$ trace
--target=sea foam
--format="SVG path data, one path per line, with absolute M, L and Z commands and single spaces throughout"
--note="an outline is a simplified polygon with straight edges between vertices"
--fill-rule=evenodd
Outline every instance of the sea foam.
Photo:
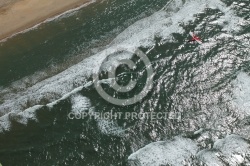
M 40 105 L 44 105 L 43 101 L 45 100 L 50 102 L 44 104 L 51 107 L 62 99 L 70 96 L 75 89 L 82 89 L 73 85 L 82 85 L 82 86 L 88 82 L 87 80 L 94 72 L 98 72 L 100 66 L 107 56 L 118 52 L 124 50 L 128 51 L 133 53 L 138 47 L 151 47 L 154 43 L 154 38 L 159 35 L 164 41 L 172 38 L 171 33 L 183 33 L 184 31 L 180 24 L 181 23 L 186 23 L 193 20 L 196 13 L 202 12 L 208 6 L 219 8 L 224 13 L 224 17 L 222 19 L 230 22 L 229 24 L 225 26 L 229 33 L 232 32 L 232 26 L 235 26 L 235 20 L 241 20 L 233 14 L 225 4 L 214 0 L 208 1 L 203 0 L 199 1 L 188 0 L 187 2 L 178 0 L 179 1 L 173 1 L 166 6 L 161 10 L 148 17 L 138 21 L 116 37 L 106 49 L 88 58 L 64 71 L 52 77 L 37 83 L 35 85 L 17 93 L 10 93 L 11 89 L 3 89 L 6 93 L 2 96 L 3 102 L 0 107 L 1 113 L 3 115 L 0 120 L 5 122 L 3 125 L 5 125 L 4 129 L 8 128 L 5 121 L 8 114 L 13 113 L 17 114 L 21 112 L 29 110 L 27 103 L 31 104 L 32 106 Z M 131 57 L 131 53 L 123 56 Z M 205 49 L 210 49 L 211 44 Z M 197 49 L 204 47 L 204 44 Z M 192 10 L 195 6 L 196 10 Z M 229 21 L 234 20 L 233 22 Z

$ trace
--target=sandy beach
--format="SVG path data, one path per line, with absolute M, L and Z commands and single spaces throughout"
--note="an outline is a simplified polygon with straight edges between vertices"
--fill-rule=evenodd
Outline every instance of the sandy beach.
M 86 3 L 91 2 L 91 0 L 8 0 L 8 4 L 6 0 L 0 0 L 0 40 L 1 40 L 10 36 L 18 32 L 22 31 L 35 25 L 47 19 L 48 18 L 55 16 L 62 13 L 66 11 L 80 6 Z

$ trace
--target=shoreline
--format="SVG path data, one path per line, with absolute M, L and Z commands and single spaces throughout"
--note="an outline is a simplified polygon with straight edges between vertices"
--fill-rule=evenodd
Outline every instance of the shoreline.
M 77 10 L 90 4 L 95 2 L 95 0 L 73 0 L 69 1 L 65 0 L 53 0 L 53 3 L 49 0 L 37 1 L 39 0 L 22 0 L 12 4 L 7 7 L 4 12 L 0 13 L 0 42 L 1 42 L 20 33 L 25 32 L 30 29 L 34 27 L 38 26 L 47 20 L 49 21 L 61 16 L 62 15 L 68 13 L 69 10 L 73 10 L 75 9 Z

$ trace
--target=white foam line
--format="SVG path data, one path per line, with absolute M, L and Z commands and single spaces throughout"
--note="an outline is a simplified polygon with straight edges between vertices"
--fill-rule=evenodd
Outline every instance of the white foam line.
M 66 94 L 61 98 L 51 103 L 50 103 L 46 105 L 50 108 L 53 108 L 53 106 L 59 103 L 59 102 L 68 98 L 72 95 L 77 93 L 81 91 L 85 86 L 81 86 L 75 89 L 69 93 Z
M 16 120 L 20 123 L 26 125 L 28 121 L 28 120 L 33 119 L 33 120 L 37 120 L 36 117 L 35 113 L 36 113 L 35 111 L 43 107 L 43 105 L 36 105 L 34 106 L 29 108 L 22 112 L 17 113 L 17 114 L 15 115 L 20 117 Z M 11 125 L 9 119 L 10 114 L 11 116 L 11 112 L 5 115 L 0 118 L 0 133 L 4 131 L 8 131 L 9 130 Z
M 75 14 L 72 12 L 75 12 L 91 4 L 96 2 L 96 0 L 93 0 L 80 6 L 66 11 L 60 14 L 50 18 L 48 18 L 45 20 L 31 27 L 26 29 L 13 34 L 10 36 L 0 40 L 0 43 L 6 42 L 7 40 L 16 36 L 20 34 L 23 34 L 32 30 L 36 29 L 41 25 L 45 23 L 47 23 L 55 20 L 58 19 L 65 18 L 62 16 L 67 16 L 65 17 L 71 16 L 66 14 Z
M 33 119 L 36 120 L 35 115 L 35 111 L 43 107 L 45 105 L 36 105 L 27 109 L 22 112 L 17 113 L 17 115 L 20 115 L 22 119 L 19 120 L 19 122 L 23 124 L 27 124 L 27 123 L 29 119 Z M 90 85 L 90 83 L 88 83 L 84 86 L 82 86 L 75 89 L 69 93 L 65 95 L 61 98 L 53 102 L 46 105 L 47 106 L 50 108 L 51 108 L 55 105 L 59 103 L 59 102 L 68 98 L 72 95 L 77 93 L 81 91 L 84 87 L 86 87 Z M 0 118 L 0 132 L 3 132 L 5 130 L 9 130 L 10 126 L 10 123 L 8 119 L 11 112 L 1 117 Z

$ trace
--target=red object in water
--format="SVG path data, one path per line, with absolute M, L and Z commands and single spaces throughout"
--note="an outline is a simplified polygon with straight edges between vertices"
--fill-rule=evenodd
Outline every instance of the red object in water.
M 202 43 L 201 39 L 192 32 L 188 33 L 192 36 L 192 39 L 189 41 L 197 41 L 199 44 L 203 44 Z

